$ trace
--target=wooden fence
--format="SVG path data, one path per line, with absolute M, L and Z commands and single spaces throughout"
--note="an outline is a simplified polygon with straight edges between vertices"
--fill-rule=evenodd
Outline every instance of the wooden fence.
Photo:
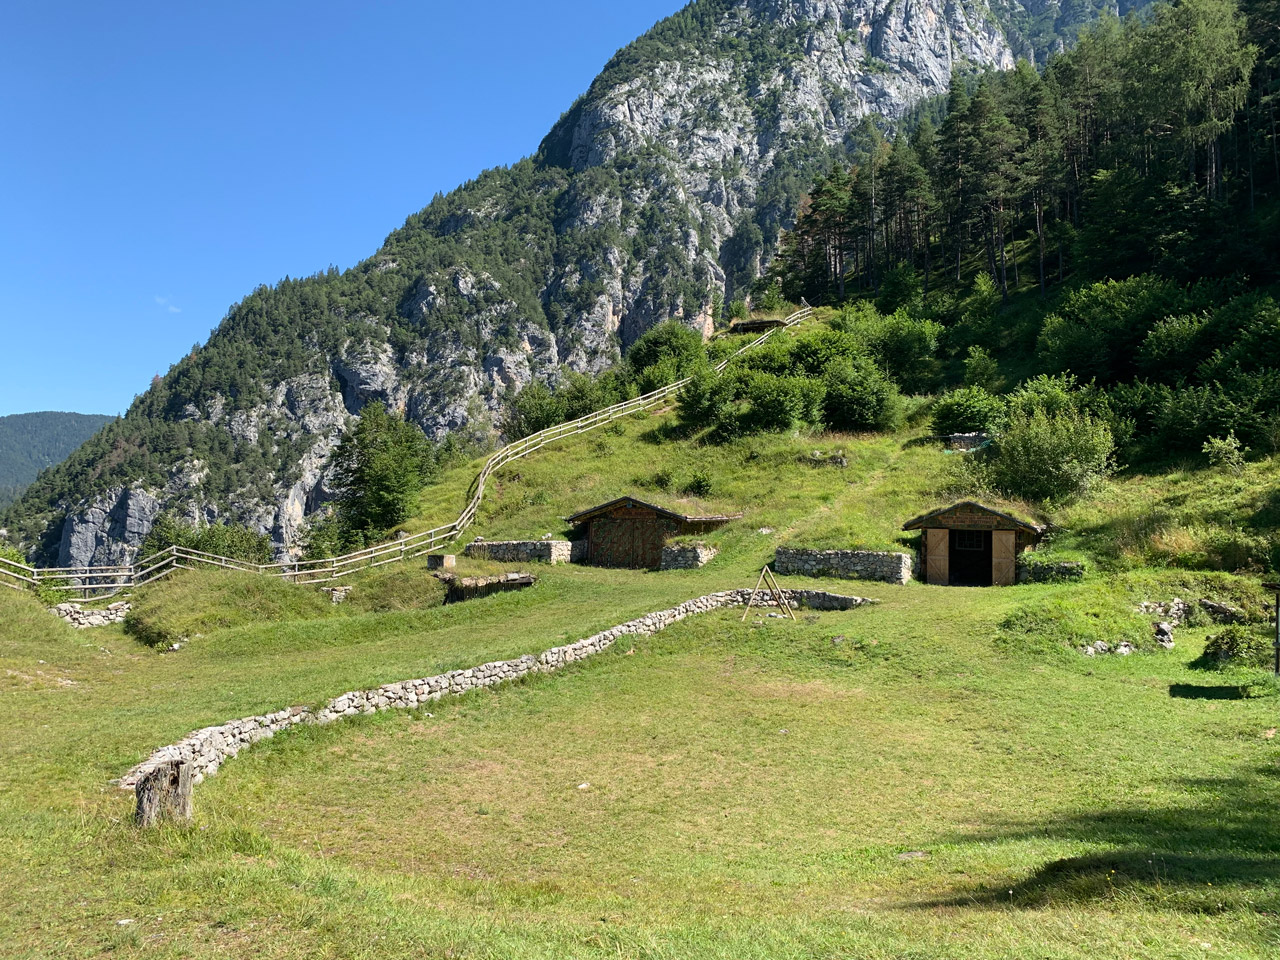
M 635 413 L 664 408 L 691 379 L 686 378 L 649 394 L 599 410 L 579 419 L 557 425 L 514 442 L 495 452 L 486 462 L 471 487 L 470 501 L 457 519 L 450 524 L 337 558 L 267 564 L 255 564 L 175 546 L 128 566 L 94 567 L 34 568 L 0 558 L 0 585 L 22 590 L 36 586 L 67 595 L 68 599 L 100 599 L 154 582 L 179 570 L 189 570 L 200 566 L 215 567 L 278 577 L 302 584 L 316 584 L 334 581 L 360 571 L 424 556 L 456 541 L 475 520 L 484 498 L 487 482 L 497 470 L 558 440 L 588 432 Z M 716 372 L 723 372 L 732 360 L 769 340 L 777 330 L 771 330 L 747 344 L 716 366 Z M 782 329 L 798 325 L 811 317 L 814 311 L 807 304 L 785 319 Z

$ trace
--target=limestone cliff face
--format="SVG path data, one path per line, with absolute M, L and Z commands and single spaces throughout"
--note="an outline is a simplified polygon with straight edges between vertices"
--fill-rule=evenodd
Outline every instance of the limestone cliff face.
M 1013 25 L 1025 8 L 956 0 L 700 0 L 620 53 L 550 133 L 533 159 L 482 176 L 410 218 L 372 259 L 345 273 L 305 280 L 310 313 L 264 296 L 255 317 L 268 317 L 271 353 L 288 357 L 266 365 L 256 388 L 222 389 L 207 371 L 254 325 L 234 309 L 212 340 L 142 399 L 125 423 L 155 435 L 157 417 L 194 427 L 232 466 L 253 462 L 228 485 L 224 464 L 204 463 L 220 481 L 202 480 L 197 456 L 183 446 L 150 450 L 168 463 L 168 482 L 119 474 L 117 487 L 98 497 L 17 506 L 8 519 L 32 542 L 53 540 L 37 523 L 64 523 L 58 552 L 63 563 L 106 563 L 130 557 L 160 510 L 240 522 L 272 534 L 283 553 L 295 546 L 306 518 L 333 496 L 328 458 L 353 419 L 373 399 L 405 414 L 437 440 L 454 431 L 490 432 L 505 396 L 537 378 L 554 382 L 567 370 L 594 373 L 609 367 L 646 330 L 670 317 L 709 333 L 715 305 L 741 295 L 769 261 L 811 178 L 844 154 L 867 117 L 889 127 L 921 99 L 945 92 L 955 67 L 1013 67 L 1015 47 L 1027 46 Z M 278 349 L 280 338 L 293 338 L 291 350 Z

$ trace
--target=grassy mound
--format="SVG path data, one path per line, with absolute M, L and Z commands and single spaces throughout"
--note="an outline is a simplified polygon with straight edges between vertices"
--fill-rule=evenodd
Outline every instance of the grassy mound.
M 125 622 L 125 631 L 144 644 L 158 646 L 220 630 L 259 623 L 317 619 L 332 615 L 332 605 L 327 597 L 313 587 L 298 586 L 278 579 L 253 574 L 210 569 L 187 571 L 139 591 L 132 600 L 132 608 Z

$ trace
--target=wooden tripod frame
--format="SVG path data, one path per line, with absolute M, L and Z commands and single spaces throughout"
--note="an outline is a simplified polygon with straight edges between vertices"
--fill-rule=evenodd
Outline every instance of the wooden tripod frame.
M 797 620 L 790 603 L 783 594 L 770 567 L 766 565 L 762 571 L 756 587 L 753 591 L 742 620 L 745 624 L 763 588 L 767 590 L 780 609 L 784 611 L 793 621 Z

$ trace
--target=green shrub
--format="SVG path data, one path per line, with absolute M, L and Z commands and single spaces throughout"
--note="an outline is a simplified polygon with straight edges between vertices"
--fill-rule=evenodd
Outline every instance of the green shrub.
M 1235 666 L 1248 667 L 1266 667 L 1274 663 L 1274 638 L 1257 629 L 1239 625 L 1227 626 L 1220 634 L 1209 639 L 1204 651 L 1203 661 L 1208 665 L 1220 668 Z
M 1104 384 L 1131 377 L 1137 370 L 1141 346 L 1158 323 L 1168 317 L 1184 313 L 1194 298 L 1174 282 L 1148 275 L 1141 275 L 1122 280 L 1099 282 L 1073 292 L 1066 297 L 1059 312 L 1045 319 L 1037 347 L 1037 353 L 1049 370 L 1074 373 L 1087 380 L 1095 378 Z
M 701 469 L 694 472 L 690 479 L 682 488 L 682 492 L 687 495 L 706 498 L 711 495 L 713 488 L 713 483 L 709 473 Z
M 508 401 L 506 411 L 501 423 L 501 430 L 509 440 L 521 439 L 565 421 L 565 404 L 563 399 L 554 393 L 546 383 L 536 380 L 529 383 Z
M 682 378 L 682 371 L 680 362 L 677 358 L 670 356 L 665 356 L 639 372 L 636 376 L 636 381 L 639 394 L 644 395 L 660 389 L 673 383 Z
M 371 403 L 364 407 L 355 426 L 343 439 L 333 456 L 336 483 L 340 491 L 337 502 L 337 512 L 343 531 L 354 535 L 375 536 L 403 522 L 410 516 L 417 495 L 437 470 L 433 449 L 420 427 L 387 410 L 381 403 Z
M 696 429 L 719 425 L 732 415 L 731 409 L 737 387 L 737 374 L 719 375 L 708 365 L 704 363 L 696 367 L 690 375 L 689 381 L 679 392 L 677 398 L 677 414 L 680 421 L 686 428 Z
M 822 423 L 825 388 L 824 382 L 801 377 L 786 377 L 763 373 L 754 373 L 747 382 L 745 394 L 749 407 L 742 419 L 742 426 L 749 431 L 788 431 L 802 424 Z
M 889 315 L 919 300 L 922 292 L 922 281 L 917 271 L 910 264 L 888 271 L 882 279 L 875 307 L 883 314 Z
M 144 559 L 176 546 L 255 564 L 270 563 L 272 558 L 272 542 L 269 536 L 256 533 L 244 527 L 218 524 L 195 526 L 168 514 L 163 514 L 157 520 L 142 546 L 139 556 Z
M 903 309 L 886 316 L 880 314 L 868 304 L 860 302 L 846 307 L 832 324 L 833 328 L 851 336 L 862 352 L 868 355 L 902 387 L 910 391 L 923 391 L 934 388 L 938 377 L 936 356 L 943 327 L 931 319 L 916 318 Z
M 903 401 L 896 387 L 867 359 L 861 358 L 853 362 L 847 361 L 828 368 L 824 377 L 826 387 L 823 420 L 830 429 L 854 432 L 895 430 L 900 426 L 903 418 Z
M 1008 413 L 1029 415 L 1038 411 L 1050 415 L 1056 415 L 1077 410 L 1079 406 L 1079 391 L 1075 377 L 1069 375 L 1059 376 L 1041 375 L 1025 382 L 1006 398 Z
M 1225 468 L 1239 476 L 1243 471 L 1249 449 L 1243 446 L 1236 437 L 1234 431 L 1230 431 L 1226 437 L 1212 438 L 1206 441 L 1202 448 L 1202 452 L 1206 455 L 1213 466 Z
M 787 306 L 780 281 L 774 279 L 766 288 L 761 297 L 759 307 L 766 312 L 777 312 L 782 310 Z
M 682 378 L 701 360 L 706 359 L 705 347 L 701 335 L 675 320 L 668 320 L 652 328 L 635 341 L 626 354 L 627 365 L 638 376 L 650 368 L 666 362 L 662 373 L 671 377 L 664 383 L 669 383 Z
M 992 392 L 998 390 L 1002 383 L 997 362 L 985 348 L 978 346 L 969 346 L 968 355 L 964 363 L 964 382 L 966 386 L 977 387 Z
M 1036 412 L 1015 414 L 998 438 L 995 453 L 974 463 L 991 487 L 1013 497 L 1036 501 L 1054 501 L 1084 494 L 1113 471 L 1114 442 L 1109 427 L 1104 423 L 1086 414 L 1067 412 L 1052 415 Z
M 992 432 L 999 427 L 1005 417 L 1005 406 L 1002 400 L 980 387 L 969 386 L 955 390 L 941 397 L 933 407 L 932 429 L 935 434 L 944 436 L 959 433 Z

